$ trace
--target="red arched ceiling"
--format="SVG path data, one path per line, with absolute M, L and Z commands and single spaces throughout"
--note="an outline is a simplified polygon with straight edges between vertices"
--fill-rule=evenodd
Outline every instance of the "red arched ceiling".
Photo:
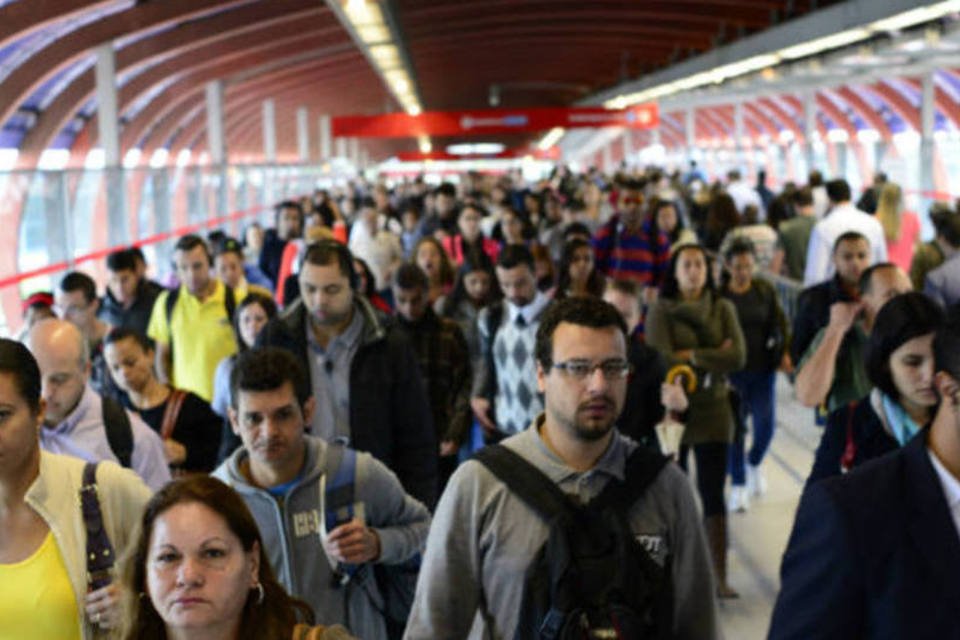
M 858 93 L 847 86 L 843 86 L 834 89 L 834 92 L 855 110 L 861 118 L 870 124 L 872 128 L 879 132 L 883 140 L 890 140 L 892 136 L 889 126 L 880 114 L 865 101 Z
M 308 19 L 322 11 L 315 0 L 278 0 L 273 6 L 255 4 L 204 17 L 134 42 L 118 50 L 116 54 L 116 65 L 118 74 L 154 63 L 159 58 L 186 52 L 196 52 L 197 59 L 202 59 L 198 49 L 211 42 L 239 33 L 252 35 L 259 31 L 294 20 Z M 95 93 L 95 75 L 92 67 L 76 77 L 63 91 L 59 93 L 40 115 L 36 124 L 26 135 L 20 147 L 20 165 L 27 166 L 33 165 L 40 154 Z
M 946 117 L 954 123 L 954 125 L 960 127 L 960 106 L 939 86 L 935 84 L 934 93 L 934 100 L 935 108 L 941 112 Z M 921 81 L 915 78 L 906 77 L 901 80 L 919 92 L 922 90 Z
M 919 108 L 915 107 L 912 103 L 897 90 L 894 89 L 883 81 L 869 85 L 864 85 L 866 89 L 874 93 L 879 97 L 908 124 L 914 129 L 918 131 L 921 129 Z

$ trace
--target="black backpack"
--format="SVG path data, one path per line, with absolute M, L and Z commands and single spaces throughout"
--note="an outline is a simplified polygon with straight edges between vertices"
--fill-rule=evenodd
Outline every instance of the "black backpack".
M 549 524 L 549 536 L 524 575 L 525 587 L 515 639 L 520 640 L 555 640 L 604 638 L 637 640 L 669 637 L 672 629 L 672 589 L 669 577 L 669 557 L 662 568 L 648 553 L 630 529 L 627 517 L 630 508 L 654 480 L 668 460 L 661 455 L 639 446 L 628 458 L 624 483 L 611 479 L 601 493 L 587 505 L 578 505 L 554 483 L 519 455 L 501 445 L 492 445 L 480 451 L 474 456 Z
M 116 457 L 120 465 L 126 468 L 132 468 L 132 455 L 134 447 L 134 443 L 131 423 L 124 407 L 118 401 L 101 394 L 101 406 L 103 422 L 109 446 Z

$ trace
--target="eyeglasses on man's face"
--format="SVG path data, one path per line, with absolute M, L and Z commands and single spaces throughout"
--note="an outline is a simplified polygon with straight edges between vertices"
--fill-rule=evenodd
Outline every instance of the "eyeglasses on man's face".
M 597 362 L 581 359 L 573 359 L 562 362 L 548 363 L 549 367 L 557 369 L 566 376 L 575 380 L 585 380 L 599 369 L 606 380 L 620 380 L 626 378 L 632 371 L 632 365 L 624 359 L 611 359 Z

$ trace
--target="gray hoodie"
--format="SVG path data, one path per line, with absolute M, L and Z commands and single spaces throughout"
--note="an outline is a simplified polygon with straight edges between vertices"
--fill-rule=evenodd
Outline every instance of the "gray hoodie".
M 383 601 L 370 567 L 363 568 L 346 586 L 333 586 L 333 570 L 321 542 L 324 502 L 321 486 L 325 475 L 329 445 L 319 438 L 305 436 L 306 458 L 303 472 L 282 498 L 275 498 L 265 490 L 251 485 L 240 469 L 241 462 L 249 456 L 244 447 L 239 448 L 212 475 L 232 486 L 243 498 L 259 526 L 267 556 L 279 580 L 291 594 L 308 602 L 314 610 L 317 622 L 326 625 L 343 624 L 356 636 L 365 640 L 387 639 L 385 624 L 382 614 Z M 430 523 L 430 514 L 424 505 L 405 493 L 396 476 L 384 465 L 367 453 L 357 452 L 355 481 L 355 511 L 379 536 L 381 548 L 380 563 L 397 564 L 404 562 L 423 550 Z

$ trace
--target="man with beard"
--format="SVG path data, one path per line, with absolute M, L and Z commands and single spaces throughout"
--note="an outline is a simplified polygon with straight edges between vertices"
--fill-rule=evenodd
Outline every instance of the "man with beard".
M 629 373 L 626 328 L 616 308 L 605 302 L 573 297 L 553 304 L 544 314 L 536 336 L 537 386 L 544 396 L 545 411 L 525 430 L 500 443 L 578 504 L 589 504 L 612 482 L 623 483 L 639 446 L 613 428 L 624 403 Z M 472 459 L 456 470 L 438 505 L 431 529 L 406 638 L 515 638 L 519 621 L 527 615 L 523 604 L 538 599 L 526 577 L 552 529 L 548 523 L 482 462 Z M 626 511 L 629 531 L 667 578 L 660 586 L 671 605 L 663 635 L 676 638 L 714 638 L 719 635 L 709 560 L 697 508 L 688 482 L 677 467 L 669 463 L 651 476 L 648 486 Z
M 370 453 L 388 466 L 398 477 L 406 491 L 429 507 L 435 503 L 437 487 L 437 445 L 429 402 L 419 371 L 416 355 L 404 333 L 385 320 L 358 291 L 359 279 L 354 271 L 352 254 L 344 245 L 332 240 L 322 240 L 307 247 L 299 274 L 300 298 L 264 327 L 258 338 L 258 344 L 284 347 L 295 355 L 308 375 L 312 394 L 316 399 L 316 410 L 309 424 L 311 435 Z

